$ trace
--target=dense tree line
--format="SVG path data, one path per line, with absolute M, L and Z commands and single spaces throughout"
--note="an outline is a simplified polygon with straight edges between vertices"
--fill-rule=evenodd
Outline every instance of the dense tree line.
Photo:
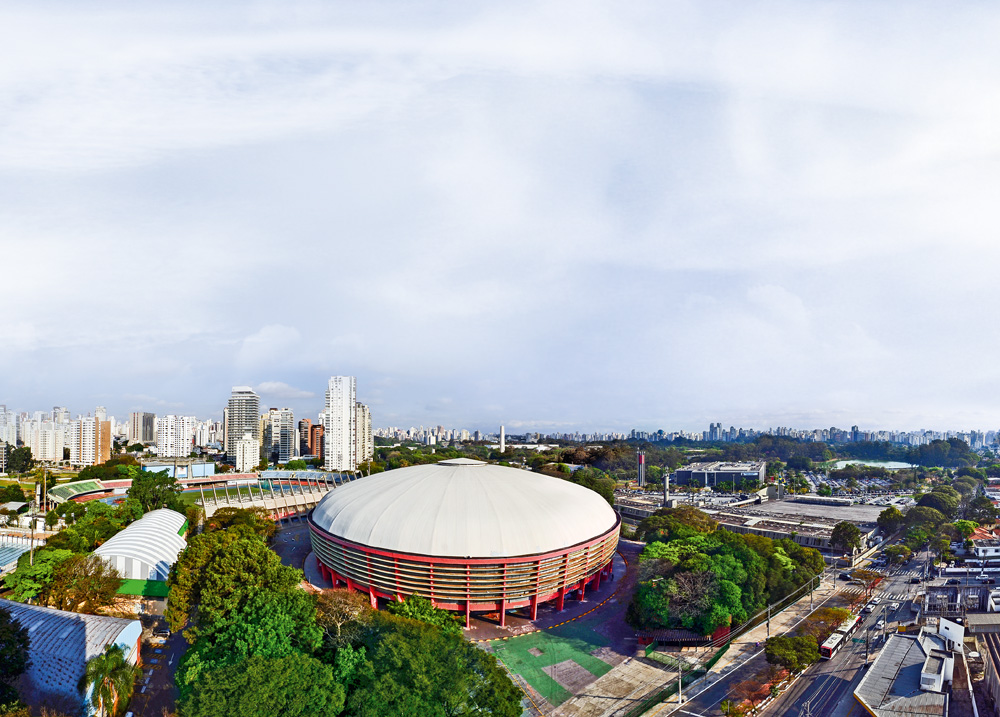
M 976 466 L 979 462 L 979 456 L 962 440 L 955 437 L 945 440 L 933 440 L 929 444 L 918 446 L 907 446 L 886 442 L 859 442 L 842 444 L 837 447 L 838 454 L 848 458 L 885 461 L 897 461 L 925 467 L 944 467 L 953 468 L 967 466 Z
M 65 524 L 62 530 L 48 538 L 43 548 L 20 556 L 15 570 L 3 578 L 7 598 L 78 612 L 93 613 L 113 603 L 123 580 L 118 572 L 97 556 L 92 555 L 92 551 L 149 511 L 163 507 L 169 507 L 187 515 L 189 522 L 200 509 L 193 507 L 186 510 L 180 500 L 177 482 L 165 473 L 142 473 L 131 465 L 121 464 L 115 468 L 134 480 L 124 500 L 115 506 L 97 500 L 80 503 L 69 501 L 60 504 L 46 514 L 46 524 L 54 527 L 61 518 Z
M 302 571 L 283 565 L 266 543 L 268 532 L 258 515 L 241 515 L 234 510 L 221 521 L 207 520 L 203 534 L 192 537 L 170 574 L 171 598 L 166 616 L 173 630 L 182 630 L 191 644 L 176 673 L 181 717 L 268 717 L 278 714 L 287 717 L 323 714 L 363 717 L 415 715 L 456 715 L 514 717 L 521 714 L 520 694 L 493 657 L 462 638 L 460 627 L 452 616 L 432 607 L 426 600 L 412 598 L 383 612 L 371 610 L 367 597 L 342 590 L 325 591 L 318 596 L 301 589 Z
M 638 628 L 647 629 L 677 627 L 708 635 L 721 626 L 742 623 L 767 605 L 783 598 L 823 570 L 823 559 L 817 551 L 786 539 L 776 541 L 762 536 L 738 534 L 720 528 L 705 514 L 689 506 L 663 509 L 641 522 L 636 536 L 648 542 L 640 557 L 639 583 L 628 612 L 629 623 Z

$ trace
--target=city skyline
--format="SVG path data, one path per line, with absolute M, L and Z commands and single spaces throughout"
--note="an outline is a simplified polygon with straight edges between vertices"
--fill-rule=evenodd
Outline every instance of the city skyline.
M 713 421 L 749 426 L 979 427 L 1000 426 L 1000 374 L 986 359 L 1000 348 L 989 318 L 1000 293 L 992 271 L 998 260 L 995 156 L 1000 136 L 988 119 L 1000 103 L 994 6 L 754 4 L 570 4 L 365 7 L 265 0 L 250 7 L 189 3 L 133 8 L 102 2 L 84 7 L 58 2 L 0 10 L 0 38 L 18 59 L 16 72 L 0 73 L 0 104 L 8 121 L 0 141 L 0 239 L 9 271 L 0 285 L 0 402 L 19 407 L 106 405 L 115 416 L 137 411 L 217 417 L 228 386 L 252 385 L 264 403 L 314 416 L 330 374 L 356 375 L 378 424 L 553 430 L 699 428 Z M 262 290 L 286 283 L 323 310 L 297 313 Z

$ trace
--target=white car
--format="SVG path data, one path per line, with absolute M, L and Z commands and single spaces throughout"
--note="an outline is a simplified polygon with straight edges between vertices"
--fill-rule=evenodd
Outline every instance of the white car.
M 879 620 L 875 625 L 875 630 L 880 630 L 884 629 L 885 625 L 885 623 L 883 620 Z
M 894 602 L 889 605 L 891 611 L 895 611 L 899 609 L 900 607 L 900 603 L 896 602 Z
M 872 604 L 877 605 L 881 603 L 882 599 L 879 597 L 873 597 L 871 601 Z

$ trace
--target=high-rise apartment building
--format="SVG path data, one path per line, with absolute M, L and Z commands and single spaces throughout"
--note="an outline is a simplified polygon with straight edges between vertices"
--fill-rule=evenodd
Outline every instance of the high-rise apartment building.
M 355 417 L 356 421 L 355 434 L 355 445 L 356 463 L 360 464 L 368 460 L 374 456 L 374 438 L 372 428 L 372 422 L 371 413 L 369 407 L 364 404 L 356 402 Z
M 7 410 L 6 405 L 0 405 L 0 444 L 6 443 L 12 446 L 16 446 L 17 442 L 17 417 L 15 412 Z
M 193 445 L 193 436 L 196 422 L 196 418 L 192 416 L 184 416 L 168 415 L 157 418 L 156 440 L 157 456 L 162 458 L 185 457 L 190 455 Z
M 310 426 L 310 436 L 309 440 L 310 454 L 317 458 L 322 458 L 325 456 L 324 443 L 324 426 L 320 423 Z
M 334 376 L 329 379 L 324 410 L 319 417 L 324 428 L 324 466 L 327 471 L 353 471 L 357 468 L 355 437 L 356 423 L 356 377 Z
M 260 398 L 250 387 L 242 386 L 237 386 L 232 388 L 232 393 L 228 403 L 226 415 L 227 458 L 232 461 L 236 459 L 235 450 L 236 444 L 247 433 L 256 441 L 259 449 L 261 436 L 260 429 Z
M 298 422 L 299 450 L 300 456 L 313 455 L 312 446 L 310 440 L 310 430 L 313 423 L 308 419 L 303 419 Z
M 286 463 L 297 455 L 298 433 L 295 426 L 293 412 L 288 408 L 270 408 L 264 423 L 265 447 L 269 458 L 274 460 L 278 463 Z
M 82 466 L 101 465 L 111 458 L 111 426 L 110 422 L 99 420 L 95 417 L 88 416 L 79 419 L 71 424 L 69 445 L 70 451 L 70 464 L 76 466 Z
M 156 435 L 154 431 L 154 427 L 156 420 L 155 414 L 146 412 L 134 412 L 129 414 L 129 421 L 127 427 L 127 439 L 130 444 L 140 443 L 144 445 L 152 445 L 156 439 Z
M 27 434 L 26 444 L 31 450 L 32 456 L 35 460 L 47 462 L 55 462 L 63 460 L 63 456 L 67 426 L 50 421 L 32 422 Z
M 260 445 L 259 441 L 252 436 L 251 432 L 246 431 L 240 439 L 232 441 L 235 467 L 236 472 L 241 473 L 246 473 L 251 471 L 259 464 Z

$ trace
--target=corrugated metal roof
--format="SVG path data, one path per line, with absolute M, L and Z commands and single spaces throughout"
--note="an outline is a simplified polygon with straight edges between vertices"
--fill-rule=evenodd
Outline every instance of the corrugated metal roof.
M 853 694 L 873 713 L 881 717 L 902 717 L 906 715 L 939 715 L 943 717 L 947 714 L 947 696 L 938 692 L 920 691 L 921 673 L 930 648 L 936 647 L 939 640 L 925 633 L 916 636 L 902 635 L 891 635 Z
M 74 613 L 0 599 L 0 608 L 8 610 L 13 618 L 29 630 L 29 653 L 31 661 L 26 677 L 31 688 L 40 692 L 58 694 L 73 699 L 80 699 L 77 686 L 87 661 L 101 653 L 108 644 L 121 644 L 134 661 L 136 657 L 135 648 L 142 631 L 140 621 L 102 616 Z
M 461 458 L 433 464 L 407 467 L 363 478 L 331 491 L 314 510 L 311 520 L 331 534 L 372 547 L 426 555 L 460 557 L 505 557 L 556 551 L 590 539 L 614 527 L 618 516 L 598 493 L 561 479 L 521 470 Z
M 118 533 L 94 551 L 95 554 L 112 560 L 116 557 L 138 560 L 150 568 L 146 575 L 134 574 L 127 566 L 123 577 L 133 579 L 143 579 L 166 580 L 170 568 L 176 561 L 178 555 L 186 546 L 186 541 L 178 534 L 186 520 L 185 516 L 170 509 L 159 509 L 150 512 Z

